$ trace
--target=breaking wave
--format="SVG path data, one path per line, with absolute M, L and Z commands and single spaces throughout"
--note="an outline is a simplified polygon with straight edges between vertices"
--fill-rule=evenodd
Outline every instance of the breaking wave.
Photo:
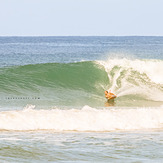
M 52 99 L 55 105 L 86 105 L 90 105 L 94 103 L 99 106 L 102 104 L 105 99 L 104 96 L 104 90 L 111 89 L 116 95 L 117 93 L 120 102 L 119 107 L 125 101 L 138 100 L 142 99 L 148 101 L 163 101 L 163 60 L 144 60 L 114 59 L 110 59 L 107 61 L 87 61 L 72 63 L 53 63 L 39 64 L 19 66 L 8 67 L 0 69 L 0 87 L 1 97 L 8 96 L 12 97 L 19 96 L 39 96 L 43 99 Z
M 35 110 L 34 107 L 30 105 L 22 110 L 18 111 L 14 110 L 15 111 L 6 111 L 0 112 L 0 130 L 16 130 L 20 131 L 37 130 L 53 130 L 57 132 L 68 131 L 77 131 L 88 132 L 86 131 L 95 132 L 103 132 L 121 130 L 131 130 L 152 129 L 163 129 L 163 107 L 155 108 L 133 108 L 135 109 L 127 108 L 120 108 L 102 109 L 98 109 L 87 106 L 85 106 L 81 109 L 73 109 L 65 110 L 57 108 L 49 110 Z

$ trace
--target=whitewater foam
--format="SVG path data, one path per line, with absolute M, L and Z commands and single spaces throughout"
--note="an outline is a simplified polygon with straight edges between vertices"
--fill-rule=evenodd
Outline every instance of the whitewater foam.
M 163 84 L 163 61 L 161 60 L 140 60 L 136 59 L 134 60 L 130 60 L 123 58 L 125 59 L 110 59 L 107 61 L 98 61 L 99 64 L 103 65 L 106 71 L 111 71 L 115 66 L 120 67 L 126 70 L 131 69 L 131 68 L 136 71 L 137 71 L 142 74 L 146 74 L 150 79 L 153 82 L 159 84 Z
M 21 131 L 32 130 L 52 130 L 60 132 L 61 131 L 80 131 L 87 132 L 85 131 L 97 132 L 101 132 L 120 130 L 130 130 L 151 129 L 157 129 L 155 128 L 163 129 L 163 107 L 153 108 L 120 108 L 102 109 L 98 109 L 87 106 L 85 106 L 81 109 L 74 109 L 64 110 L 60 109 L 42 110 L 36 110 L 30 106 L 20 111 L 6 111 L 0 112 L 0 130 L 17 130 Z
M 136 60 L 120 59 L 110 59 L 107 61 L 98 61 L 95 63 L 102 65 L 107 73 L 110 81 L 109 89 L 110 89 L 114 92 L 120 97 L 120 96 L 129 95 L 141 95 L 143 98 L 155 101 L 163 101 L 162 96 L 163 98 L 163 92 L 162 88 L 163 80 L 163 70 L 162 72 L 163 66 L 163 61 L 161 60 L 142 60 L 134 59 Z

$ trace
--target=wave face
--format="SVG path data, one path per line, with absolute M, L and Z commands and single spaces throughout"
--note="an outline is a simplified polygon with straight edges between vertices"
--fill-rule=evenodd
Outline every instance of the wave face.
M 22 96 L 24 97 L 29 96 L 33 97 L 36 96 L 45 101 L 51 100 L 56 105 L 75 105 L 85 104 L 86 101 L 96 101 L 97 98 L 103 96 L 103 90 L 101 90 L 101 84 L 105 85 L 109 82 L 108 78 L 107 73 L 104 68 L 99 67 L 95 62 L 90 61 L 90 62 L 65 63 L 54 63 L 40 64 L 20 66 L 7 68 L 2 68 L 0 75 L 1 80 L 0 83 L 0 90 L 3 96 L 15 97 L 13 96 Z
M 60 132 L 61 131 L 85 131 L 83 132 L 90 131 L 101 132 L 121 130 L 125 130 L 158 129 L 163 129 L 163 107 L 155 108 L 139 108 L 131 109 L 127 108 L 107 109 L 98 109 L 92 108 L 88 106 L 85 106 L 81 109 L 75 109 L 63 110 L 59 109 L 45 110 L 35 110 L 33 106 L 27 106 L 24 110 L 18 111 L 8 111 L 0 112 L 0 130 L 17 130 L 21 131 L 32 130 L 52 130 Z
M 155 105 L 156 104 L 160 106 L 160 104 L 163 100 L 163 60 L 140 60 L 118 59 L 110 59 L 107 61 L 87 61 L 72 63 L 52 63 L 18 66 L 2 68 L 0 70 L 0 85 L 1 99 L 4 99 L 4 97 L 36 97 L 34 96 L 40 97 L 40 101 L 46 101 L 50 102 L 54 105 L 76 106 L 87 105 L 103 106 L 105 102 L 104 94 L 104 90 L 110 89 L 118 95 L 116 102 L 116 106 L 143 106 L 146 104 L 144 102 Z

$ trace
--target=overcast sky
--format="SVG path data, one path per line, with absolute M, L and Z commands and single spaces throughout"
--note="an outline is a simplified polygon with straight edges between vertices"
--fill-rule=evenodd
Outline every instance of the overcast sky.
M 150 35 L 163 36 L 163 0 L 0 0 L 0 36 L 75 36 L 73 35 L 82 36 L 108 36 L 141 35 Z

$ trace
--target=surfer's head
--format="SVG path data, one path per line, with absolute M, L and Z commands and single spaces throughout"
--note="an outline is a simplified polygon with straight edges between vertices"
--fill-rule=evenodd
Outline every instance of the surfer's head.
M 107 92 L 109 91 L 105 91 L 105 94 L 109 93 Z

